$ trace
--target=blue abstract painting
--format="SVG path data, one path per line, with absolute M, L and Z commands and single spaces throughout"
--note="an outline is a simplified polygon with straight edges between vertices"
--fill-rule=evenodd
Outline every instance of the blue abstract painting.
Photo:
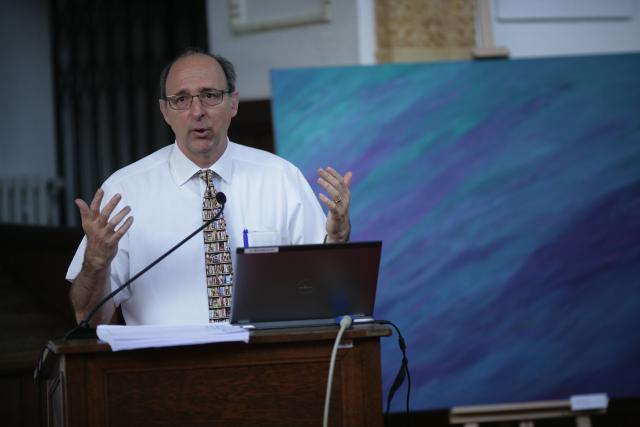
M 430 63 L 276 70 L 272 72 L 273 109 L 277 152 L 298 166 L 315 186 L 316 168 L 330 165 L 343 172 L 352 170 L 352 240 L 383 240 L 383 253 L 375 312 L 376 317 L 396 322 L 407 340 L 412 386 L 411 409 L 424 410 L 464 405 L 566 399 L 575 394 L 605 392 L 611 397 L 640 396 L 640 54 L 494 61 Z M 387 393 L 402 359 L 395 338 L 382 339 L 383 389 Z M 404 411 L 404 388 L 395 396 L 392 411 Z

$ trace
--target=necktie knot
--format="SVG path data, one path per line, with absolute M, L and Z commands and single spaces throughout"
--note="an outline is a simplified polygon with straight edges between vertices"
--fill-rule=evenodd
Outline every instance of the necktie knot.
M 208 186 L 213 186 L 213 180 L 214 172 L 211 170 L 208 169 L 204 170 L 200 170 L 199 172 L 199 176 L 207 185 Z

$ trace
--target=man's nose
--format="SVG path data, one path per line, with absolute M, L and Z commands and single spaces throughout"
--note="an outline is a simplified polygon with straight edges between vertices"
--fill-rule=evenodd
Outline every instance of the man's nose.
M 197 95 L 192 98 L 192 102 L 189 110 L 190 114 L 194 115 L 195 116 L 200 117 L 205 114 L 204 113 L 204 106 L 203 106 L 201 101 Z

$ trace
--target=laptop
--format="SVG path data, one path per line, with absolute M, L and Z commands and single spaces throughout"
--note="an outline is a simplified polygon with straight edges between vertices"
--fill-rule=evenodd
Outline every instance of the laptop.
M 252 329 L 262 329 L 335 325 L 339 316 L 349 314 L 356 323 L 372 322 L 382 245 L 381 241 L 353 242 L 334 244 L 316 244 L 237 248 L 230 323 Z

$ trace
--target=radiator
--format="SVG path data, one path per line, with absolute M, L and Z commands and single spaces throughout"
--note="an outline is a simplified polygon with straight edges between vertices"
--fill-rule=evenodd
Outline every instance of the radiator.
M 0 177 L 0 222 L 5 223 L 43 225 L 60 225 L 60 216 L 58 196 L 62 188 L 62 181 L 57 178 L 48 178 L 32 176 L 22 176 L 20 177 Z

